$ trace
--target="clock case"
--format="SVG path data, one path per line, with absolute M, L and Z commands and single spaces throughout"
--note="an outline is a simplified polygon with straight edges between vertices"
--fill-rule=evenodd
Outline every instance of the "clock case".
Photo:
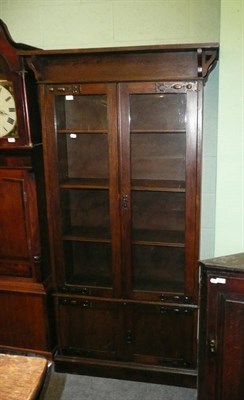
M 19 43 L 15 43 L 10 35 L 7 27 L 4 22 L 0 19 L 0 80 L 5 80 L 11 82 L 13 86 L 13 96 L 15 100 L 17 117 L 17 136 L 13 142 L 9 136 L 0 138 L 0 148 L 5 148 L 9 149 L 14 148 L 32 147 L 41 142 L 40 127 L 40 119 L 38 111 L 37 94 L 35 79 L 31 70 L 27 65 L 24 65 L 23 58 L 18 55 L 18 51 L 23 50 L 29 50 L 34 49 L 34 47 Z
M 46 202 L 42 153 L 41 132 L 36 83 L 33 74 L 17 53 L 21 50 L 28 50 L 34 48 L 23 44 L 16 44 L 11 37 L 5 24 L 0 19 L 0 78 L 12 82 L 17 113 L 18 135 L 14 142 L 5 137 L 0 138 L 0 194 L 1 198 L 0 221 L 0 352 L 11 351 L 24 353 L 28 352 L 40 354 L 52 359 L 53 350 L 55 346 L 51 292 L 51 281 L 46 210 Z

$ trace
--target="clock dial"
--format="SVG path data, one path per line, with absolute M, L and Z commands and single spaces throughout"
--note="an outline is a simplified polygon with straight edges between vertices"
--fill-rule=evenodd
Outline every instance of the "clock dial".
M 0 138 L 5 137 L 15 137 L 17 120 L 15 103 L 14 98 L 12 94 L 9 89 L 10 87 L 10 83 L 6 82 L 0 82 Z

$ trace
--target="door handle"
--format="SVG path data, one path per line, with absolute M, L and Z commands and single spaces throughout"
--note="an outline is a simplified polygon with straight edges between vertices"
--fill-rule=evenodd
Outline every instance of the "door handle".
M 216 339 L 212 338 L 210 338 L 209 342 L 209 346 L 210 352 L 211 354 L 215 354 L 217 349 L 217 344 Z
M 128 199 L 128 195 L 124 194 L 125 195 L 122 195 L 121 201 L 121 205 L 123 209 L 128 209 L 128 205 L 129 201 Z

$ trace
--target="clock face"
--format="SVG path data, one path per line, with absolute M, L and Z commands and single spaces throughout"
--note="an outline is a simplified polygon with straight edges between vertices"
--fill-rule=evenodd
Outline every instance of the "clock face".
M 12 137 L 16 137 L 17 125 L 17 119 L 15 103 L 12 91 L 11 83 L 7 81 L 0 81 L 0 138 L 7 137 L 7 138 Z

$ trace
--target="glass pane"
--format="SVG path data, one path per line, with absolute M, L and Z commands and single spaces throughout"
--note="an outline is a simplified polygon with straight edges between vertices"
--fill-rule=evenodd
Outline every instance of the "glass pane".
M 159 292 L 172 291 L 179 292 L 183 291 L 184 275 L 184 248 L 163 247 L 157 246 L 133 245 L 132 254 L 134 289 L 138 290 L 153 291 L 161 291 Z
M 61 206 L 62 210 L 63 232 L 64 235 L 78 235 L 85 238 L 109 239 L 110 235 L 109 222 L 109 206 L 108 191 L 104 190 L 92 190 L 70 189 L 70 190 L 61 190 Z
M 56 104 L 57 128 L 61 130 L 65 129 L 74 130 L 90 131 L 103 130 L 107 130 L 107 100 L 106 95 L 81 95 L 77 96 L 56 96 Z
M 102 243 L 72 241 L 70 242 L 65 242 L 64 246 L 65 258 L 66 282 L 69 284 L 73 284 L 87 286 L 112 287 L 111 274 L 111 248 L 110 244 Z
M 107 134 L 79 134 L 75 135 L 63 134 L 58 134 L 58 157 L 60 180 L 73 179 L 108 179 L 108 149 Z
M 110 213 L 109 182 L 109 154 L 107 108 L 107 95 L 81 94 L 83 95 L 59 95 L 55 97 L 57 154 L 57 158 L 59 171 L 62 230 L 64 257 L 64 264 L 66 283 L 85 286 L 95 286 L 111 288 L 112 284 L 111 275 L 112 262 L 111 253 Z
M 167 243 L 184 243 L 185 215 L 185 193 L 180 193 L 141 191 L 132 191 L 132 236 L 133 240 Z
M 174 181 L 185 182 L 185 164 L 186 142 L 186 137 L 185 133 L 168 134 L 162 133 L 146 133 L 142 134 L 136 133 L 131 133 L 131 157 L 132 179 L 158 180 L 169 181 Z
M 136 94 L 130 96 L 130 106 L 131 130 L 140 130 L 144 131 L 149 130 L 185 130 L 186 94 Z
M 168 291 L 179 292 L 183 291 L 184 279 L 185 252 L 184 248 L 185 238 L 185 175 L 186 154 L 186 94 L 132 94 L 130 98 L 130 141 L 132 205 L 132 250 L 133 286 L 134 290 L 157 291 L 163 292 Z

